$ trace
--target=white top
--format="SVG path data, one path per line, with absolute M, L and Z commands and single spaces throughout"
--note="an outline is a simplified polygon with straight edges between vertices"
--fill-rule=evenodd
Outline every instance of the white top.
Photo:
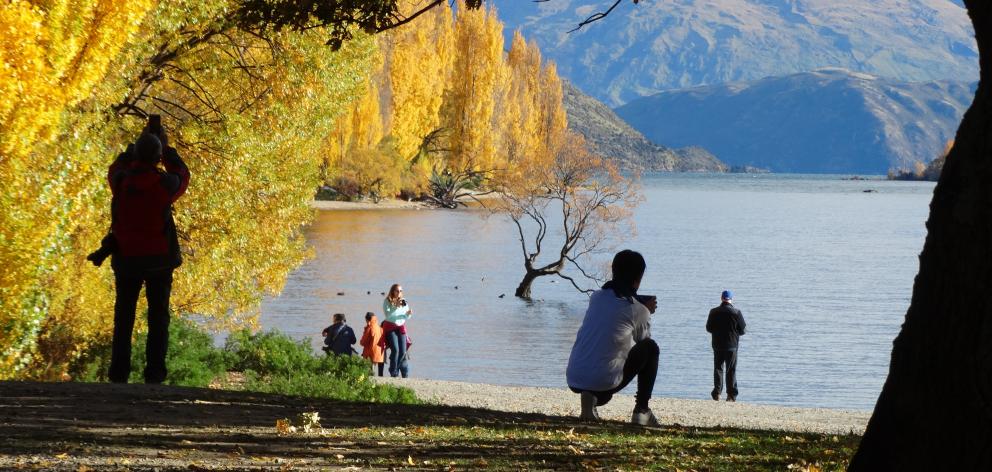
M 405 324 L 406 320 L 410 318 L 410 307 L 402 305 L 394 307 L 387 297 L 383 303 L 384 321 L 388 321 L 398 326 L 401 326 Z
M 620 384 L 623 376 L 623 368 L 630 350 L 635 342 L 650 338 L 650 313 L 647 307 L 636 300 L 632 303 L 626 299 L 618 298 L 612 289 L 601 289 L 592 294 L 587 311 L 578 332 L 570 355 L 566 372 L 567 385 L 580 390 L 601 391 L 611 390 Z

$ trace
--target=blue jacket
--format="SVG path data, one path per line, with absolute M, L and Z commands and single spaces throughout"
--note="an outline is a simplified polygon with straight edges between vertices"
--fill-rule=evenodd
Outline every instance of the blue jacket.
M 324 343 L 327 348 L 324 349 L 337 354 L 342 354 L 349 355 L 354 352 L 352 346 L 358 341 L 354 332 L 347 324 L 342 322 L 330 326 L 324 329 L 325 338 Z

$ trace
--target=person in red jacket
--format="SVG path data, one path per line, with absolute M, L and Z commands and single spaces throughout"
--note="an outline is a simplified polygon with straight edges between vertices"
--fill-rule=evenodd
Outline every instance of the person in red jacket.
M 148 328 L 144 382 L 155 384 L 163 382 L 167 374 L 165 362 L 168 344 L 169 306 L 173 270 L 181 264 L 177 233 L 172 214 L 172 204 L 186 192 L 191 173 L 174 148 L 170 147 L 164 128 L 149 125 L 129 151 L 121 154 L 110 167 L 107 176 L 112 193 L 112 217 L 111 234 L 113 250 L 111 264 L 114 271 L 116 297 L 114 311 L 114 328 L 109 381 L 117 383 L 127 383 L 131 368 L 131 340 L 138 298 L 143 284 L 146 289 Z M 164 171 L 157 166 L 160 161 L 164 165 Z

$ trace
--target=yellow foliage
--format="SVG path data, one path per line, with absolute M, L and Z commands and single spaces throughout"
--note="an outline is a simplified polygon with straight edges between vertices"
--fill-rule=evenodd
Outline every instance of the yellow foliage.
M 265 38 L 231 29 L 226 15 L 237 5 L 229 0 L 8 0 L 0 11 L 0 139 L 0 249 L 0 377 L 56 377 L 83 354 L 108 342 L 112 328 L 113 278 L 109 267 L 96 269 L 83 258 L 98 245 L 109 224 L 109 194 L 105 180 L 106 167 L 144 125 L 135 110 L 161 114 L 175 145 L 194 173 L 191 187 L 175 208 L 185 263 L 175 274 L 172 309 L 179 314 L 197 313 L 219 326 L 252 324 L 262 296 L 280 291 L 287 275 L 309 255 L 300 231 L 313 215 L 308 203 L 320 182 L 343 178 L 387 196 L 402 190 L 424 189 L 434 168 L 489 170 L 525 165 L 548 166 L 565 128 L 560 82 L 552 66 L 543 66 L 538 48 L 516 35 L 509 55 L 503 52 L 502 26 L 493 10 L 460 10 L 456 18 L 449 6 L 438 7 L 409 24 L 375 38 L 359 33 L 337 53 L 326 46 L 323 30 L 267 32 Z M 401 8 L 416 6 L 416 0 L 403 0 Z
M 52 303 L 47 293 L 69 236 L 64 227 L 73 221 L 73 204 L 65 197 L 77 191 L 77 177 L 91 171 L 64 154 L 41 154 L 41 148 L 53 139 L 67 110 L 87 97 L 94 86 L 104 75 L 109 65 L 137 31 L 141 21 L 153 4 L 150 0 L 44 1 L 11 0 L 0 9 L 0 179 L 6 184 L 0 199 L 0 266 L 5 267 L 0 276 L 0 323 L 5 327 L 0 334 L 0 379 L 7 378 L 25 367 L 30 360 L 43 319 Z
M 457 169 L 493 169 L 497 163 L 496 135 L 492 129 L 496 99 L 507 85 L 507 75 L 503 60 L 503 48 L 502 23 L 497 19 L 495 9 L 460 10 L 455 27 L 455 43 L 458 47 L 458 53 L 455 57 L 450 85 L 445 97 L 444 126 L 449 130 L 449 150 L 448 165 Z
M 309 255 L 300 230 L 314 215 L 308 204 L 319 181 L 320 149 L 338 114 L 354 99 L 373 65 L 373 39 L 361 34 L 336 53 L 325 46 L 322 31 L 271 33 L 267 39 L 227 29 L 222 35 L 212 34 L 230 6 L 227 2 L 159 1 L 154 12 L 142 17 L 132 12 L 147 2 L 47 2 L 48 9 L 24 9 L 21 2 L 10 3 L 19 22 L 33 13 L 42 24 L 20 41 L 27 46 L 41 45 L 42 76 L 59 78 L 60 95 L 49 95 L 31 118 L 30 93 L 12 106 L 7 92 L 2 99 L 7 112 L 0 122 L 0 138 L 16 135 L 18 139 L 1 143 L 16 152 L 2 154 L 0 173 L 14 191 L 0 195 L 0 264 L 17 269 L 0 271 L 0 344 L 5 348 L 0 362 L 0 377 L 53 377 L 87 350 L 108 342 L 112 324 L 113 284 L 109 267 L 96 269 L 83 258 L 98 245 L 109 224 L 109 198 L 104 175 L 110 162 L 136 135 L 144 120 L 112 114 L 111 107 L 126 98 L 138 98 L 152 57 L 160 50 L 176 50 L 177 57 L 155 72 L 163 75 L 134 105 L 162 115 L 173 141 L 193 171 L 193 184 L 175 208 L 185 262 L 176 273 L 173 294 L 174 312 L 203 314 L 220 325 L 251 324 L 261 296 L 280 291 L 287 274 Z M 2 91 L 34 87 L 40 97 L 53 85 L 40 78 L 13 77 L 6 69 L 0 76 Z M 14 52 L 5 33 L 3 44 L 4 64 L 17 54 L 31 54 L 30 46 Z M 1 10 L 3 31 L 23 30 L 12 23 L 12 8 Z

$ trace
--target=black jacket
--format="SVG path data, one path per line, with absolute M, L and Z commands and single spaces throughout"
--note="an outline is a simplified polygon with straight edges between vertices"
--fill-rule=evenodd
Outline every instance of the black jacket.
M 724 302 L 718 307 L 714 308 L 710 311 L 706 325 L 706 330 L 712 334 L 712 348 L 715 350 L 736 350 L 738 347 L 739 336 L 745 334 L 745 329 L 746 325 L 742 315 L 741 311 L 728 302 Z

